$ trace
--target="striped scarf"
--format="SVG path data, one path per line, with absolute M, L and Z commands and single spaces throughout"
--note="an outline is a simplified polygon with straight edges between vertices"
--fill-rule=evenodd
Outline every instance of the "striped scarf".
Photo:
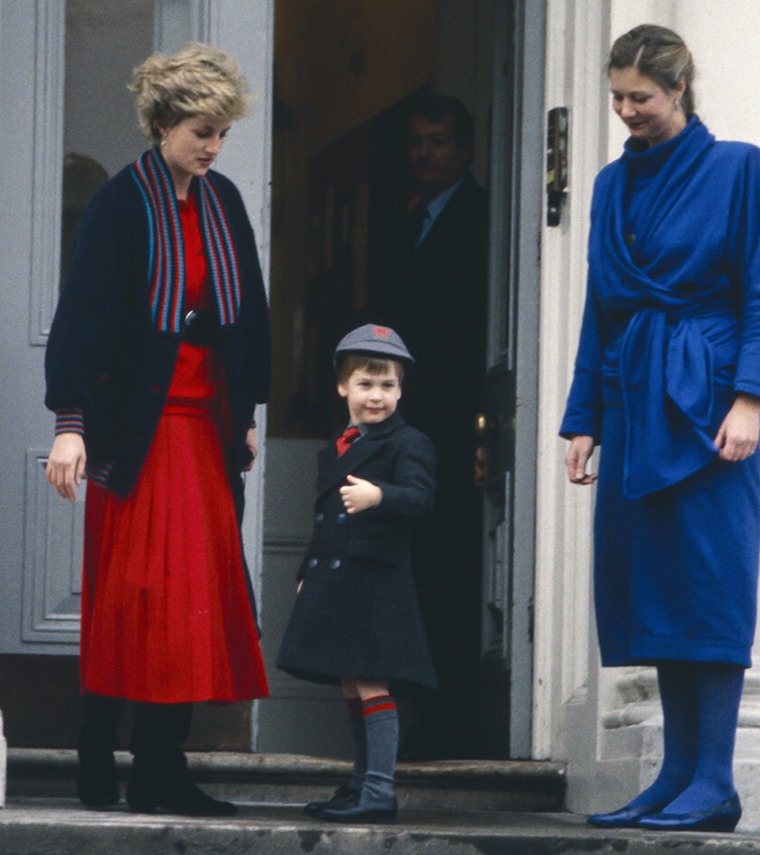
M 132 174 L 144 201 L 148 223 L 149 238 L 148 275 L 150 286 L 150 304 L 154 326 L 159 331 L 179 334 L 182 326 L 185 283 L 185 264 L 182 231 L 177 202 L 169 170 L 155 147 L 142 154 L 132 166 Z M 209 176 L 198 178 L 198 195 L 205 250 L 222 326 L 234 324 L 237 320 L 241 298 L 240 279 L 236 253 L 224 209 L 213 181 Z

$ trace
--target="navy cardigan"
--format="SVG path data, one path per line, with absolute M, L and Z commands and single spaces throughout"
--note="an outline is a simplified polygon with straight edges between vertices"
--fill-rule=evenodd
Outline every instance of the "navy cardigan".
M 157 330 L 150 312 L 149 260 L 152 247 L 145 205 L 129 166 L 103 185 L 92 199 L 77 233 L 70 263 L 50 333 L 45 362 L 47 390 L 45 404 L 58 415 L 58 431 L 77 428 L 77 414 L 83 414 L 83 432 L 88 458 L 88 472 L 101 473 L 105 485 L 125 498 L 134 485 L 153 438 L 166 399 L 181 342 L 178 333 Z M 232 428 L 230 471 L 238 473 L 251 458 L 245 439 L 257 404 L 267 401 L 270 389 L 271 344 L 267 301 L 252 228 L 237 188 L 223 175 L 210 170 L 208 177 L 220 198 L 237 255 L 242 293 L 239 313 L 235 324 L 220 327 L 219 350 L 224 368 Z

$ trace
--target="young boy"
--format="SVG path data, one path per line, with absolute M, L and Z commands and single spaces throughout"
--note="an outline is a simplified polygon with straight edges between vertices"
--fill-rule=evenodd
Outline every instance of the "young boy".
M 352 729 L 355 756 L 351 782 L 339 788 L 329 801 L 308 803 L 305 813 L 332 821 L 394 821 L 397 809 L 393 779 L 398 742 L 398 714 L 389 683 L 414 683 L 434 689 L 435 681 L 411 569 L 409 545 L 411 525 L 433 511 L 435 457 L 431 442 L 425 435 L 405 424 L 397 410 L 405 366 L 414 362 L 401 338 L 390 328 L 367 324 L 347 334 L 334 351 L 338 393 L 347 401 L 349 427 L 320 453 L 314 529 L 311 544 L 300 567 L 295 605 L 279 651 L 277 667 L 302 679 L 342 685 Z

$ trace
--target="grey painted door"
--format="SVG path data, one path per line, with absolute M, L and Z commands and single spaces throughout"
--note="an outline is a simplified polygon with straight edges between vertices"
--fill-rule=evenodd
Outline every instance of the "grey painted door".
M 267 468 L 264 509 L 264 550 L 261 600 L 263 633 L 262 643 L 270 682 L 271 695 L 258 709 L 258 751 L 296 753 L 323 756 L 349 756 L 350 744 L 343 701 L 339 689 L 304 682 L 276 670 L 274 666 L 277 652 L 296 594 L 296 573 L 311 536 L 317 471 L 316 462 L 317 452 L 324 444 L 324 440 L 268 439 L 266 452 Z
M 79 527 L 81 500 L 74 507 L 55 500 L 45 481 L 44 470 L 53 421 L 43 408 L 43 361 L 45 341 L 57 297 L 61 223 L 61 194 L 63 167 L 64 3 L 4 1 L 0 5 L 0 65 L 4 79 L 12 83 L 1 88 L 0 101 L 5 119 L 0 130 L 5 155 L 2 178 L 0 277 L 3 310 L 0 314 L 2 384 L 0 482 L 0 575 L 3 592 L 0 622 L 0 652 L 74 652 L 78 635 Z
M 43 353 L 59 290 L 62 264 L 79 215 L 94 189 L 145 147 L 137 132 L 130 95 L 125 88 L 133 66 L 151 52 L 161 16 L 154 17 L 154 0 L 50 2 L 43 0 L 1 0 L 0 5 L 0 64 L 5 82 L 0 97 L 5 120 L 0 132 L 5 153 L 2 169 L 2 249 L 0 256 L 2 371 L 0 518 L 0 576 L 4 593 L 0 616 L 0 653 L 75 653 L 78 646 L 83 488 L 74 504 L 63 502 L 48 486 L 45 479 L 46 456 L 52 439 L 52 417 L 44 408 Z

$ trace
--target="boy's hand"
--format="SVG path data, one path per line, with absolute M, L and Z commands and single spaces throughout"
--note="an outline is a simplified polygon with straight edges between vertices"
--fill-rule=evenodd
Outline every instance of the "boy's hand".
M 376 485 L 352 475 L 347 475 L 348 486 L 340 487 L 340 495 L 347 512 L 351 514 L 367 510 L 380 504 L 383 496 L 382 490 Z

